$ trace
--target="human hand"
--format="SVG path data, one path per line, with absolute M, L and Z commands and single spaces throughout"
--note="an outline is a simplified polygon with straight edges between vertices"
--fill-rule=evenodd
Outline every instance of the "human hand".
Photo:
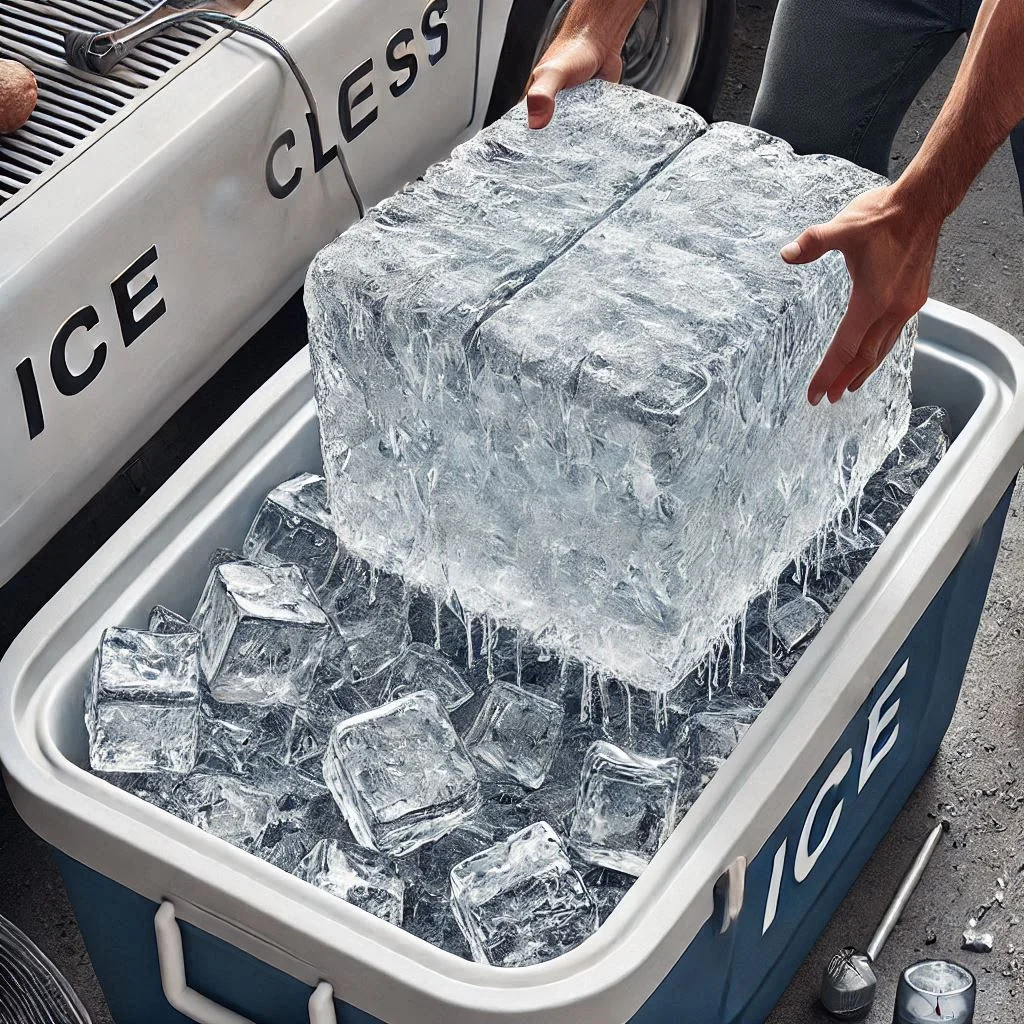
M 555 97 L 558 92 L 596 78 L 617 82 L 621 77 L 623 66 L 621 55 L 621 45 L 616 49 L 614 45 L 586 31 L 567 31 L 563 28 L 546 50 L 533 72 L 527 90 L 528 125 L 532 129 L 544 128 L 551 121 L 555 107 Z
M 889 354 L 905 325 L 926 302 L 942 220 L 927 203 L 915 202 L 901 192 L 899 184 L 875 189 L 857 197 L 829 223 L 810 227 L 780 251 L 783 259 L 790 264 L 811 263 L 833 249 L 842 252 L 853 283 L 848 308 L 808 388 L 808 401 L 816 406 L 827 393 L 830 402 L 837 402 L 847 390 L 856 392 Z

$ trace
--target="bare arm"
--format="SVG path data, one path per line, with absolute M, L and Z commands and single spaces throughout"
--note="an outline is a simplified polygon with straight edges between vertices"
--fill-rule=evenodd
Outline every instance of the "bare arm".
M 622 72 L 621 52 L 630 29 L 643 8 L 645 0 L 574 0 L 560 30 L 534 70 L 527 91 L 528 120 L 530 128 L 543 128 L 550 122 L 555 106 L 555 96 L 558 91 L 597 78 L 618 82 Z
M 827 394 L 831 402 L 860 387 L 888 354 L 906 322 L 926 301 L 941 225 L 963 199 L 972 182 L 1016 124 L 1024 118 L 1024 0 L 983 0 L 970 42 L 953 87 L 924 144 L 896 183 L 864 194 L 830 222 L 809 228 L 782 250 L 782 258 L 791 263 L 807 263 L 834 249 L 843 252 L 853 283 L 849 307 L 808 389 L 808 399 L 815 405 Z

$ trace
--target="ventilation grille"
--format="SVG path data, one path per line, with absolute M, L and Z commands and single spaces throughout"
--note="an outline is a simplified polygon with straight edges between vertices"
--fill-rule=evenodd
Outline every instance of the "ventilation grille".
M 67 28 L 107 32 L 118 28 L 149 10 L 155 3 L 142 0 L 0 0 L 0 58 L 17 60 L 29 67 L 38 79 L 39 103 L 29 122 L 17 132 L 0 137 L 0 216 L 5 203 L 83 142 L 219 30 L 215 26 L 198 23 L 179 26 L 145 42 L 106 77 L 71 68 L 64 59 L 63 37 Z

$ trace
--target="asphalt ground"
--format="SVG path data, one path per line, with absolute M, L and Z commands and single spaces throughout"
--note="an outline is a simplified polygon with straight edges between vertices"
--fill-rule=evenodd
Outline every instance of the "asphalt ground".
M 952 824 L 902 922 L 895 929 L 877 965 L 879 992 L 869 1024 L 890 1024 L 899 969 L 924 956 L 958 959 L 976 973 L 979 990 L 977 1024 L 1015 1024 L 1024 1017 L 1020 1006 L 1024 988 L 1016 946 L 1024 945 L 1024 686 L 1024 496 L 1019 489 L 1013 501 L 986 606 L 956 714 L 939 755 L 787 989 L 767 1024 L 813 1024 L 830 1019 L 815 1005 L 821 970 L 831 953 L 844 945 L 866 943 L 926 831 L 940 817 Z M 1011 157 L 1005 146 L 989 164 L 943 233 L 931 288 L 935 297 L 977 314 L 1024 338 L 1024 220 Z M 0 912 L 22 928 L 60 968 L 79 993 L 96 1024 L 112 1024 L 64 892 L 45 845 L 20 822 L 0 786 Z M 775 4 L 741 2 L 734 50 L 718 116 L 745 122 L 753 103 Z M 919 146 L 950 86 L 963 49 L 958 46 L 913 104 L 895 144 L 892 175 L 898 174 Z M 121 505 L 141 502 L 171 467 L 165 442 L 150 450 L 150 463 L 127 467 Z M 301 330 L 301 310 L 294 305 L 265 332 L 260 356 L 269 372 L 296 346 L 296 332 Z M 45 588 L 40 571 L 0 597 L 5 629 L 27 613 Z M 992 953 L 971 953 L 960 949 L 964 924 L 984 909 L 983 927 L 995 937 Z M 117 512 L 94 504 L 80 523 L 98 543 L 117 524 Z M 245 376 L 228 367 L 226 398 L 206 425 L 211 429 L 243 398 Z M 214 394 L 207 390 L 196 405 L 208 409 Z M 194 445 L 195 425 L 177 449 Z

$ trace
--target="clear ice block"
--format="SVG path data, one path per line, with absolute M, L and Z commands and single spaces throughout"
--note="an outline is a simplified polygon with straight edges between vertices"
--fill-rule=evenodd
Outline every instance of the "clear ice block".
M 480 805 L 480 789 L 475 768 L 435 693 L 424 690 L 336 724 L 323 764 L 323 776 L 359 844 L 399 858 L 444 835 L 472 815 Z
M 466 744 L 472 755 L 484 763 L 516 780 L 528 788 L 537 789 L 544 782 L 558 749 L 564 712 L 562 705 L 508 683 L 498 682 L 488 694 L 483 706 L 465 739 Z
M 675 825 L 682 766 L 676 758 L 652 758 L 624 750 L 603 740 L 591 745 L 584 760 L 576 807 L 569 838 L 574 849 L 587 862 L 631 875 L 639 875 L 671 833 Z
M 310 473 L 303 473 L 275 487 L 263 502 L 251 526 L 243 546 L 244 558 L 263 564 L 276 565 L 297 564 L 315 591 L 327 584 L 340 558 L 347 557 L 341 548 L 330 518 L 324 478 Z
M 758 716 L 760 708 L 740 705 L 735 707 L 715 708 L 695 714 L 683 728 L 679 740 L 679 756 L 700 778 L 705 784 L 711 780 L 725 761 L 730 756 Z
M 158 604 L 151 609 L 148 624 L 148 630 L 155 633 L 170 634 L 186 632 L 195 629 L 187 618 L 162 605 Z
M 474 692 L 459 670 L 443 655 L 428 645 L 413 642 L 390 667 L 388 677 L 382 692 L 382 702 L 388 702 L 409 694 L 425 690 L 433 691 L 438 697 L 447 712 L 453 713 L 473 698 Z
M 805 645 L 821 627 L 827 617 L 825 610 L 813 599 L 802 595 L 788 601 L 777 609 L 771 621 L 771 630 L 787 653 Z
M 520 967 L 549 960 L 573 949 L 596 930 L 598 923 L 597 904 L 573 866 L 560 838 L 547 822 L 539 822 L 454 866 L 451 872 L 452 908 L 476 961 L 504 967 Z
M 379 918 L 397 926 L 402 924 L 405 886 L 392 861 L 380 854 L 352 845 L 344 845 L 332 840 L 320 840 L 294 870 L 297 877 Z
M 880 178 L 837 158 L 796 156 L 781 140 L 729 123 L 706 129 L 681 108 L 613 86 L 594 84 L 565 98 L 562 124 L 530 135 L 520 107 L 325 249 L 311 264 L 306 293 L 327 480 L 337 530 L 346 547 L 442 597 L 454 590 L 465 610 L 528 631 L 541 646 L 575 655 L 608 675 L 651 690 L 669 690 L 706 656 L 709 645 L 729 634 L 748 601 L 763 589 L 850 503 L 907 427 L 914 322 L 864 388 L 833 406 L 810 407 L 803 392 L 846 306 L 850 281 L 839 253 L 799 268 L 783 264 L 777 251 L 809 223 L 827 219 Z M 628 103 L 628 125 L 609 112 Z
M 86 721 L 89 737 L 89 757 L 92 770 L 108 772 L 189 772 L 195 764 L 197 749 L 200 674 L 199 635 L 194 631 L 175 635 L 111 627 L 103 632 L 95 657 L 86 702 Z
M 333 630 L 301 570 L 294 565 L 264 566 L 248 561 L 222 563 L 212 570 L 192 622 L 202 632 L 201 661 L 213 697 L 222 702 L 262 704 L 282 702 L 301 705 L 313 683 L 314 671 Z

